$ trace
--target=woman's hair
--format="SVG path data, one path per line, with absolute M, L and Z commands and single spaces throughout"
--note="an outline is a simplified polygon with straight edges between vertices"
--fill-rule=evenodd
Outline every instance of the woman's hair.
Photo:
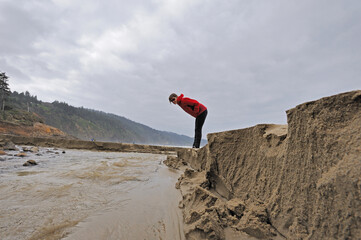
M 169 96 L 169 102 L 172 102 L 173 99 L 178 97 L 177 94 L 173 93 Z

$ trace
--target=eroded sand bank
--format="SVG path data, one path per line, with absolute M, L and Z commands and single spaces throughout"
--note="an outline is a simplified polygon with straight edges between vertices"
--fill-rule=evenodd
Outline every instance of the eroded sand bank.
M 186 239 L 360 239 L 361 231 L 361 91 L 353 91 L 302 104 L 287 111 L 288 125 L 262 124 L 244 129 L 208 134 L 208 144 L 200 150 L 186 149 L 178 151 L 178 158 L 169 158 L 168 165 L 174 167 L 182 167 L 187 162 L 193 169 L 186 170 L 177 184 L 183 195 L 181 203 L 185 222 Z

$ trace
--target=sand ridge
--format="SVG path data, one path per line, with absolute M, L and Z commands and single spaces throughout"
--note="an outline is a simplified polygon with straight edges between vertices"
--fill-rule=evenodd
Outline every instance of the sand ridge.
M 249 128 L 217 133 L 208 134 L 208 144 L 200 150 L 184 149 L 177 152 L 178 160 L 186 163 L 192 168 L 185 171 L 177 184 L 184 196 L 180 204 L 183 210 L 185 225 L 185 232 L 187 239 L 358 239 L 361 233 L 361 91 L 352 91 L 301 104 L 287 111 L 287 125 L 261 124 Z

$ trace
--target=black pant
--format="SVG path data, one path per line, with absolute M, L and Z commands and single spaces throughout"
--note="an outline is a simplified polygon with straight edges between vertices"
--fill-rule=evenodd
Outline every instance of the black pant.
M 195 135 L 194 139 L 193 148 L 199 148 L 200 146 L 202 135 L 202 128 L 203 126 L 208 113 L 208 111 L 206 110 L 198 116 L 195 121 Z

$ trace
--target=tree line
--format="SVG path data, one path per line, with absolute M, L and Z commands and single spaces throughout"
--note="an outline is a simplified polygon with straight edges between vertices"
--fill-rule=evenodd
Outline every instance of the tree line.
M 18 106 L 25 102 L 27 103 L 28 112 L 29 110 L 29 105 L 35 103 L 40 103 L 42 102 L 37 99 L 37 96 L 33 96 L 27 91 L 19 93 L 17 91 L 11 92 L 8 81 L 9 81 L 9 77 L 7 76 L 5 72 L 0 72 L 0 88 L 1 110 L 4 111 L 7 109 L 12 109 L 11 105 L 16 105 Z
M 1 110 L 4 111 L 5 109 L 5 104 L 6 100 L 10 94 L 11 93 L 8 82 L 8 77 L 5 72 L 0 72 L 0 85 L 1 103 Z
M 191 144 L 193 139 L 189 137 L 167 132 L 159 131 L 121 116 L 96 110 L 72 106 L 64 102 L 55 101 L 51 102 L 43 102 L 37 99 L 37 96 L 32 96 L 28 91 L 20 93 L 15 91 L 11 92 L 9 86 L 8 81 L 9 77 L 4 73 L 0 72 L 1 113 L 0 120 L 13 121 L 31 125 L 35 122 L 42 122 L 48 125 L 53 126 L 63 131 L 80 139 L 87 140 L 95 138 L 99 141 L 108 141 L 132 143 L 178 145 L 183 146 Z

